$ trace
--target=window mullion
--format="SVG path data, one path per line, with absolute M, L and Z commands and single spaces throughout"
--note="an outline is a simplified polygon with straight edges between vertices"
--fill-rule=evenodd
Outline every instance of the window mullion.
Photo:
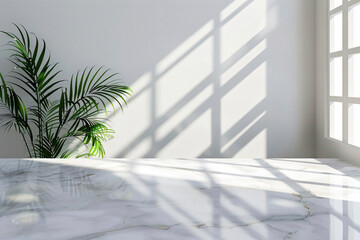
M 328 99 L 330 102 L 346 102 L 347 100 L 348 99 L 343 97 L 337 96 L 329 96 Z
M 348 0 L 343 0 L 343 37 L 342 35 L 343 43 L 343 94 L 343 98 L 346 99 L 348 98 L 348 60 L 349 56 L 348 47 Z M 349 106 L 348 108 L 348 103 L 345 99 L 345 101 L 343 101 L 343 141 L 348 144 L 348 112 Z
M 330 82 L 330 31 L 330 15 L 331 17 L 330 9 L 330 5 L 329 1 L 325 1 L 326 17 L 326 21 L 325 19 L 326 25 L 326 72 L 325 91 L 324 97 L 325 106 L 324 111 L 325 119 L 324 129 L 325 137 L 330 137 L 330 101 L 329 97 L 330 93 L 330 86 L 329 88 Z
M 336 51 L 338 52 L 333 52 L 329 53 L 329 58 L 332 59 L 330 58 L 342 57 L 343 55 L 343 51 Z
M 357 54 L 359 54 L 360 52 L 360 47 L 356 47 L 354 48 L 348 49 L 348 55 Z
M 347 7 L 349 8 L 358 3 L 360 3 L 360 0 L 352 0 L 348 2 L 347 3 L 348 6 Z
M 330 16 L 342 11 L 344 6 L 342 5 L 340 6 L 335 8 L 331 10 L 330 11 Z

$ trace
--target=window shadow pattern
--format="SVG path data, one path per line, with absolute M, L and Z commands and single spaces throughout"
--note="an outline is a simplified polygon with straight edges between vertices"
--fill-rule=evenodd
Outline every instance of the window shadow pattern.
M 141 124 L 148 119 L 139 119 L 132 125 L 143 125 L 140 131 L 123 141 L 120 136 L 108 144 L 111 156 L 123 157 L 207 157 L 311 157 L 313 150 L 313 131 L 311 122 L 314 115 L 310 100 L 303 99 L 302 94 L 312 88 L 307 84 L 299 88 L 293 84 L 294 79 L 285 80 L 300 70 L 291 68 L 288 72 L 283 64 L 287 61 L 289 65 L 296 63 L 301 55 L 287 56 L 287 53 L 292 46 L 283 44 L 285 48 L 281 48 L 282 42 L 296 41 L 299 46 L 306 46 L 306 40 L 296 40 L 291 35 L 285 36 L 281 33 L 289 28 L 286 22 L 290 16 L 286 8 L 295 8 L 290 3 L 273 1 L 247 0 L 227 1 L 217 5 L 212 3 L 210 10 L 204 10 L 203 17 L 188 28 L 194 30 L 187 39 L 177 45 L 168 46 L 164 38 L 164 49 L 171 53 L 163 52 L 153 59 L 145 61 L 140 66 L 148 66 L 141 71 L 144 75 L 135 77 L 131 85 L 135 85 L 135 95 L 129 102 L 129 109 L 136 106 L 131 104 L 141 98 L 149 103 L 149 113 L 145 117 L 151 120 L 149 126 Z M 259 11 L 248 24 L 240 21 L 255 9 Z M 189 70 L 190 81 L 175 75 L 184 70 Z M 125 133 L 121 128 L 121 120 L 114 117 L 113 121 L 120 121 L 119 130 Z M 191 67 L 192 63 L 196 67 L 205 68 L 195 70 Z M 286 61 L 280 60 L 281 56 L 289 57 Z M 137 150 L 141 144 L 145 146 L 142 150 Z M 196 6 L 200 12 L 202 4 Z M 239 23 L 239 29 L 232 26 Z M 178 41 L 171 41 L 174 37 L 169 36 L 171 43 Z M 140 84 L 142 77 L 147 80 Z M 116 147 L 112 145 L 116 142 L 120 143 Z M 181 139 L 183 133 L 189 134 Z M 181 87 L 187 84 L 192 87 Z M 203 59 L 210 55 L 210 59 Z M 205 57 L 199 57 L 202 53 Z M 187 64 L 191 66 L 182 67 Z M 294 111 L 288 109 L 299 109 Z

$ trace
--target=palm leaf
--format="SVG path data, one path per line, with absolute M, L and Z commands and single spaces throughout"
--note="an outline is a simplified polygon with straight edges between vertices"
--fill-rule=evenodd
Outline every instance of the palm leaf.
M 8 86 L 1 74 L 0 95 L 0 108 L 4 110 L 2 125 L 4 129 L 14 128 L 22 135 L 29 152 L 29 156 L 52 158 L 59 157 L 64 158 L 72 156 L 77 153 L 77 147 L 70 144 L 74 139 L 79 139 L 82 145 L 87 146 L 87 151 L 76 157 L 91 156 L 103 157 L 106 153 L 102 143 L 113 137 L 114 132 L 108 125 L 105 120 L 100 117 L 103 113 L 107 114 L 110 105 L 115 112 L 117 106 L 121 109 L 127 104 L 126 99 L 133 93 L 130 88 L 121 84 L 117 73 L 113 73 L 108 69 L 91 67 L 77 72 L 72 76 L 68 87 L 63 87 L 64 80 L 59 80 L 58 77 L 61 71 L 56 70 L 58 64 L 51 63 L 51 57 L 48 51 L 46 42 L 38 38 L 35 34 L 31 34 L 22 26 L 14 25 L 18 33 L 0 31 L 11 39 L 7 44 L 11 53 L 9 61 L 15 65 L 9 76 L 14 80 Z M 14 87 L 30 98 L 26 105 L 13 88 Z M 33 136 L 33 127 L 37 135 Z

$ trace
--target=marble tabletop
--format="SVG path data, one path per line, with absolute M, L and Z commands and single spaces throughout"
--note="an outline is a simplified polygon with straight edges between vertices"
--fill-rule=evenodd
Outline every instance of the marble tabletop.
M 339 239 L 360 240 L 360 169 L 335 159 L 87 159 L 72 159 L 68 160 L 54 159 L 33 160 L 29 159 L 0 159 L 0 239 L 53 240 L 71 239 L 75 240 L 96 239 L 116 240 L 159 239 L 167 240 L 188 239 L 237 239 L 241 240 L 252 239 L 335 240 Z

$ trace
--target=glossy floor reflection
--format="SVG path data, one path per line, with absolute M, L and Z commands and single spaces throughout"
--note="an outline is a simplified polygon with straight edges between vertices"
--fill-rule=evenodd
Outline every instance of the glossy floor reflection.
M 162 160 L 158 159 L 48 160 L 32 160 L 2 159 L 0 165 L 0 239 L 160 239 L 257 239 L 335 240 L 340 239 L 353 240 L 360 239 L 360 169 L 339 161 L 330 159 L 178 159 Z

